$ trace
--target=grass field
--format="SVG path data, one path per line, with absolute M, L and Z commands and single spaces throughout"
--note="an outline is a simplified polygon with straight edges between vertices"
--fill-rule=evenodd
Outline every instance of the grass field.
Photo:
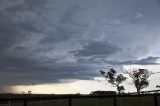
M 117 97 L 117 106 L 154 106 L 154 100 L 152 96 L 149 96 L 145 97 Z M 72 102 L 72 106 L 113 106 L 113 99 L 111 98 L 86 98 L 84 99 L 73 99 Z M 32 101 L 28 102 L 27 106 L 68 106 L 68 100 L 64 100 L 66 99 L 62 100 L 58 100 L 42 101 Z M 8 104 L 3 104 L 3 105 L 1 104 L 0 106 L 23 106 L 23 103 L 11 103 L 10 105 Z M 159 106 L 160 106 L 160 97 L 158 97 Z

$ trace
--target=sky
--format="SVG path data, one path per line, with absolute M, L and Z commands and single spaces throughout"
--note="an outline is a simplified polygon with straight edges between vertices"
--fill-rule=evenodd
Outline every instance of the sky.
M 111 85 L 107 84 L 98 71 L 111 66 L 118 68 L 118 73 L 123 68 L 146 68 L 154 72 L 160 72 L 160 41 L 160 1 L 158 0 L 0 0 L 0 92 L 8 92 L 19 93 L 23 91 L 31 90 L 35 93 L 88 93 L 94 90 L 110 90 L 114 89 Z M 158 80 L 159 76 L 155 75 L 150 78 L 151 82 L 156 82 L 148 88 L 155 89 L 155 86 L 159 84 Z M 129 78 L 126 83 L 127 89 L 135 89 L 132 82 Z

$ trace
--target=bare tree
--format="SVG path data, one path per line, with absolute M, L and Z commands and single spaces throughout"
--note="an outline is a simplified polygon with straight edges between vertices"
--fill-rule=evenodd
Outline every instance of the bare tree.
M 124 87 L 125 86 L 120 85 L 122 82 L 126 80 L 126 77 L 123 76 L 123 74 L 117 74 L 116 70 L 114 68 L 110 68 L 109 71 L 106 72 L 102 70 L 100 70 L 101 75 L 102 75 L 107 79 L 108 83 L 110 83 L 115 86 L 117 87 L 118 94 L 119 93 L 120 93 L 125 90 Z
M 148 87 L 149 83 L 148 79 L 149 77 L 152 73 L 153 72 L 151 72 L 146 69 L 132 69 L 134 70 L 130 70 L 126 71 L 128 74 L 133 80 L 135 86 L 138 94 L 140 94 L 141 90 L 147 87 Z

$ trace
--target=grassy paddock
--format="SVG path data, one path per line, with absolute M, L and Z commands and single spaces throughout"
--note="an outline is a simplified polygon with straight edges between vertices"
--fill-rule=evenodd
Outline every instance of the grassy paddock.
M 155 106 L 154 103 L 154 97 L 152 96 L 148 96 L 132 97 L 127 97 L 123 96 L 121 97 L 117 97 L 117 106 Z M 110 98 L 76 98 L 72 98 L 72 106 L 113 106 L 113 97 L 108 97 Z M 28 101 L 27 106 L 68 106 L 68 99 L 60 99 L 56 100 L 42 100 L 44 101 L 40 100 Z M 23 102 L 13 102 L 1 104 L 1 103 L 0 101 L 0 106 L 23 106 Z M 158 106 L 160 106 L 160 96 L 157 96 Z

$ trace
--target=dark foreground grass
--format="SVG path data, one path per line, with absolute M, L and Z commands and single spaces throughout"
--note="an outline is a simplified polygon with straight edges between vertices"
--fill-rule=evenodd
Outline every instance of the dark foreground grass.
M 154 100 L 153 96 L 144 96 L 139 97 L 117 97 L 117 106 L 154 106 Z M 72 106 L 113 106 L 113 98 L 81 98 L 79 99 L 72 99 Z M 27 106 L 68 106 L 68 100 L 66 99 L 62 99 L 60 100 L 56 100 L 40 101 L 28 101 L 28 102 Z M 23 103 L 19 103 L 21 102 L 17 103 L 10 103 L 10 105 L 11 106 L 23 106 Z M 158 103 L 159 105 L 157 106 L 160 106 L 160 96 L 158 96 Z M 1 106 L 9 106 L 9 105 L 0 105 Z
M 150 97 L 118 97 L 117 100 L 117 106 L 154 106 L 154 101 L 153 97 L 149 96 Z M 113 99 L 111 98 L 85 98 L 83 99 L 73 99 L 72 102 L 72 106 L 113 106 Z M 29 102 L 27 106 L 68 106 L 68 101 L 66 100 L 53 100 L 51 101 L 33 101 Z M 11 102 L 11 106 L 23 106 L 22 103 L 14 103 L 12 104 Z M 158 101 L 160 101 L 160 97 L 159 96 Z
M 149 96 L 151 97 L 125 97 L 117 98 L 117 105 L 120 106 L 154 106 L 154 101 L 153 97 Z

